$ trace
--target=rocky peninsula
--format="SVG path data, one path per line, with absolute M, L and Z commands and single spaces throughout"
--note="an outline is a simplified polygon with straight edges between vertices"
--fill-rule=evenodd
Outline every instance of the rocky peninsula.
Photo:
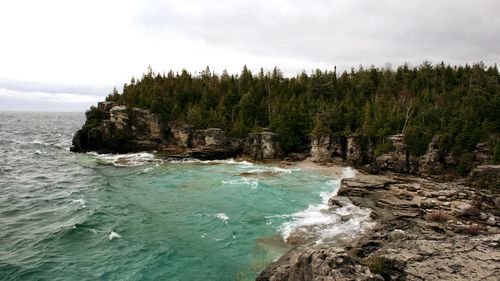
M 382 152 L 375 152 L 379 139 L 360 135 L 349 135 L 317 134 L 308 137 L 309 143 L 301 151 L 285 154 L 282 150 L 276 134 L 267 130 L 251 133 L 246 138 L 230 138 L 222 129 L 214 128 L 199 130 L 188 124 L 163 123 L 159 117 L 147 110 L 127 107 L 111 102 L 102 102 L 86 113 L 87 120 L 82 128 L 74 135 L 72 151 L 76 152 L 121 153 L 154 150 L 168 158 L 185 158 L 212 159 L 243 158 L 258 161 L 282 161 L 282 165 L 292 165 L 296 162 L 308 159 L 320 165 L 347 165 L 355 167 L 362 173 L 354 178 L 343 179 L 338 194 L 330 199 L 330 208 L 338 208 L 349 202 L 372 210 L 371 216 L 377 223 L 374 228 L 349 242 L 335 241 L 318 245 L 302 241 L 280 259 L 266 268 L 257 279 L 262 280 L 496 280 L 500 274 L 500 165 L 492 165 L 492 157 L 487 145 L 478 143 L 474 152 L 474 168 L 468 177 L 463 178 L 445 173 L 445 168 L 455 165 L 456 161 L 452 155 L 440 155 L 436 147 L 440 136 L 434 136 L 425 154 L 419 157 L 411 156 L 403 141 L 402 135 L 391 135 L 384 141 L 390 144 L 390 149 Z

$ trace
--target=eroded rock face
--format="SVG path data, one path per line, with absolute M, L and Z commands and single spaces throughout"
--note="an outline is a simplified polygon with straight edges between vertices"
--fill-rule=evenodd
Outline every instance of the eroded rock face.
M 193 135 L 195 131 L 193 126 L 188 124 L 185 124 L 181 125 L 174 125 L 170 126 L 170 130 L 172 141 L 175 144 L 182 147 L 192 147 Z
M 205 145 L 207 146 L 222 147 L 226 145 L 227 145 L 227 139 L 225 133 L 222 129 L 218 128 L 208 128 L 210 129 L 203 130 L 202 133 L 204 136 Z
M 373 144 L 372 140 L 368 137 L 364 136 L 348 136 L 346 142 L 346 160 L 347 164 L 355 166 L 361 166 L 370 163 L 374 160 L 373 157 Z
M 247 155 L 253 159 L 260 160 L 271 159 L 275 159 L 279 158 L 283 156 L 283 152 L 279 143 L 277 134 L 270 132 L 262 132 L 258 133 L 251 133 L 245 140 L 243 146 L 243 154 Z
M 379 169 L 387 171 L 392 171 L 400 173 L 408 173 L 410 169 L 409 154 L 405 144 L 403 142 L 403 137 L 402 133 L 397 135 L 392 135 L 387 138 L 393 150 L 387 153 L 381 155 L 375 159 L 375 164 Z
M 164 135 L 164 127 L 157 116 L 146 110 L 135 108 L 130 109 L 124 106 L 120 106 L 110 102 L 100 102 L 97 107 L 86 112 L 87 119 L 85 125 L 74 135 L 71 151 L 78 152 L 94 151 L 106 153 L 116 153 L 141 151 L 159 149 Z
M 468 178 L 468 182 L 472 187 L 481 188 L 488 188 L 493 189 L 500 190 L 500 165 L 480 165 L 472 170 Z
M 322 249 L 310 249 L 305 248 L 289 252 L 270 266 L 259 275 L 256 280 L 261 281 L 276 281 L 280 280 L 295 281 L 322 280 L 331 280 L 346 281 L 350 280 L 371 281 L 381 281 L 385 280 L 378 274 L 373 274 L 367 266 L 361 265 L 354 260 L 345 249 L 336 247 L 326 247 Z
M 346 138 L 337 136 L 329 135 L 323 136 L 312 136 L 311 141 L 311 148 L 310 152 L 311 160 L 315 162 L 323 162 L 342 161 L 345 157 L 345 152 L 347 144 Z
M 427 151 L 424 155 L 420 157 L 419 162 L 419 166 L 418 168 L 419 174 L 427 175 L 438 174 L 444 172 L 444 166 L 440 158 L 438 147 L 440 138 L 438 136 L 434 136 L 428 146 Z

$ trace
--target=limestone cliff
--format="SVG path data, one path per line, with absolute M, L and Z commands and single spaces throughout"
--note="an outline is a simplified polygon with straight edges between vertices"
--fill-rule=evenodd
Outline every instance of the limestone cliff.
M 71 151 L 78 152 L 96 151 L 102 153 L 120 153 L 159 149 L 165 135 L 165 127 L 157 116 L 146 110 L 135 108 L 130 109 L 110 102 L 100 102 L 97 107 L 86 112 L 86 121 L 82 128 L 75 134 Z

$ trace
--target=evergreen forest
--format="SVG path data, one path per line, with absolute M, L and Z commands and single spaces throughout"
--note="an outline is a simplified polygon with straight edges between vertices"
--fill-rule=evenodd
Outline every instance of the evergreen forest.
M 429 143 L 434 135 L 440 135 L 439 150 L 442 155 L 450 154 L 466 162 L 478 143 L 487 142 L 494 156 L 494 162 L 500 162 L 500 76 L 496 65 L 488 66 L 482 63 L 462 66 L 451 66 L 443 63 L 435 65 L 425 62 L 418 66 L 412 67 L 406 64 L 393 69 L 389 67 L 379 68 L 374 67 L 353 69 L 339 73 L 335 69 L 324 71 L 318 69 L 309 73 L 304 72 L 292 77 L 285 77 L 277 67 L 270 71 L 261 70 L 255 74 L 245 66 L 239 74 L 230 74 L 225 71 L 218 76 L 208 67 L 195 76 L 184 69 L 180 72 L 154 73 L 151 68 L 140 78 L 132 78 L 130 83 L 125 84 L 121 93 L 116 89 L 105 99 L 128 106 L 148 109 L 156 113 L 167 123 L 189 123 L 200 129 L 212 127 L 222 128 L 232 137 L 242 137 L 250 133 L 268 129 L 279 134 L 282 146 L 287 153 L 293 151 L 305 143 L 306 136 L 331 134 L 346 135 L 355 134 L 383 138 L 389 135 L 402 133 L 411 154 L 417 156 L 424 154 Z

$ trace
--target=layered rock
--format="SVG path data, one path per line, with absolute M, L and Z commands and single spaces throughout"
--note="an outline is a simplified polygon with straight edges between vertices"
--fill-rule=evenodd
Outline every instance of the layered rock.
M 357 166 L 361 166 L 372 162 L 374 153 L 373 145 L 373 141 L 369 137 L 365 136 L 359 136 L 351 135 L 346 138 L 346 161 L 348 165 Z
M 418 170 L 419 174 L 429 175 L 442 173 L 444 171 L 444 167 L 443 162 L 440 158 L 440 154 L 438 148 L 440 137 L 438 136 L 434 136 L 428 146 L 426 153 L 420 157 Z
M 387 138 L 388 143 L 393 150 L 389 152 L 378 156 L 375 160 L 375 165 L 378 169 L 386 171 L 392 171 L 400 173 L 408 173 L 410 169 L 409 157 L 409 153 L 407 148 L 403 141 L 403 137 L 402 133 L 397 135 L 392 135 Z
M 500 205 L 489 204 L 499 198 L 498 191 L 480 191 L 463 185 L 459 182 L 442 183 L 409 176 L 373 176 L 360 175 L 355 178 L 342 180 L 338 198 L 334 197 L 328 202 L 333 206 L 342 206 L 347 199 L 358 206 L 372 209 L 372 217 L 377 220 L 377 225 L 358 239 L 343 245 L 333 244 L 313 245 L 295 248 L 262 272 L 257 280 L 448 280 L 496 280 L 500 274 L 500 236 L 498 212 Z
M 311 136 L 311 145 L 310 156 L 312 161 L 317 162 L 322 162 L 343 161 L 345 157 L 347 143 L 346 138 L 339 136 L 334 136 L 330 134 L 329 135 L 315 136 Z
M 169 143 L 166 144 L 165 150 L 171 150 L 176 152 L 169 157 L 191 157 L 204 160 L 224 159 L 237 156 L 241 151 L 241 145 L 237 142 L 233 141 L 226 137 L 225 132 L 219 128 L 211 128 L 203 130 L 195 130 L 193 126 L 184 124 L 182 125 L 172 125 L 170 131 L 171 138 Z
M 86 122 L 80 130 L 74 136 L 71 151 L 80 152 L 95 151 L 105 153 L 113 153 L 132 152 L 159 149 L 164 137 L 165 127 L 156 115 L 146 110 L 135 108 L 127 108 L 124 106 L 119 106 L 111 102 L 100 102 L 97 107 L 86 112 Z
M 351 280 L 368 281 L 382 281 L 384 280 L 380 275 L 372 273 L 369 268 L 356 262 L 346 249 L 338 247 L 327 247 L 321 248 L 318 247 L 314 248 L 303 248 L 289 252 L 270 266 L 257 277 L 256 281 L 277 281 L 281 280 L 294 281 L 317 280 L 330 280 L 347 281 Z
M 244 140 L 243 147 L 243 153 L 256 160 L 276 159 L 283 156 L 283 152 L 281 148 L 280 144 L 278 140 L 278 134 L 270 132 L 262 132 L 258 133 L 252 133 Z
M 500 190 L 500 165 L 480 165 L 472 170 L 467 180 L 470 186 L 478 188 L 489 188 L 493 189 Z

